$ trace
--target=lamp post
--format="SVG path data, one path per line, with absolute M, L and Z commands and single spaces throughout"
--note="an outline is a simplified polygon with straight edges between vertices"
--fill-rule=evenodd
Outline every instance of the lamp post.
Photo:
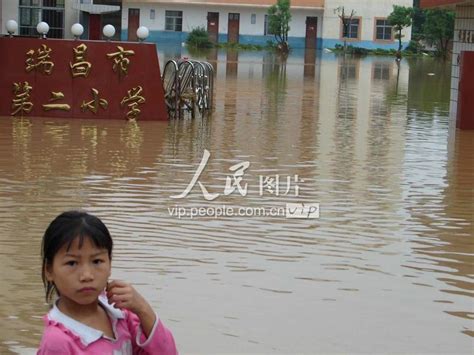
M 76 40 L 78 40 L 83 33 L 84 32 L 84 28 L 81 24 L 77 23 L 76 23 L 71 26 L 71 32 Z
M 143 42 L 149 35 L 149 31 L 147 27 L 145 26 L 141 26 L 137 29 L 136 33 L 138 38 L 140 42 Z
M 113 37 L 115 33 L 115 29 L 113 25 L 108 24 L 103 27 L 103 34 L 106 38 L 107 36 L 107 41 L 110 41 L 111 37 Z
M 13 35 L 18 29 L 18 23 L 14 20 L 8 20 L 6 24 L 6 29 L 10 37 L 13 37 Z
M 43 22 L 38 23 L 37 28 L 36 28 L 38 33 L 40 34 L 40 38 L 46 39 L 46 34 L 47 34 L 49 30 L 49 26 L 46 22 L 42 21 Z

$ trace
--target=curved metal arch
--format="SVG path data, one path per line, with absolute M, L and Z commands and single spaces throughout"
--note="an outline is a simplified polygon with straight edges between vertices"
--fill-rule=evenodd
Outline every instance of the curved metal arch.
M 208 62 L 189 59 L 183 60 L 169 60 L 165 65 L 162 78 L 168 112 L 176 117 L 181 116 L 183 111 L 190 111 L 193 118 L 197 109 L 202 114 L 212 108 L 214 83 L 214 67 Z

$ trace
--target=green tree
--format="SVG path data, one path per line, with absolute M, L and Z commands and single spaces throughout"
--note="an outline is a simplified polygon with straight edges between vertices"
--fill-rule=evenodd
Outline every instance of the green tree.
M 290 29 L 289 23 L 290 23 L 292 16 L 290 10 L 290 0 L 277 0 L 277 3 L 271 6 L 268 10 L 268 20 L 269 32 L 273 34 L 278 43 L 278 47 L 284 52 L 289 52 L 288 37 L 288 33 Z
M 451 11 L 440 9 L 431 9 L 426 11 L 426 19 L 423 28 L 423 33 L 425 38 L 428 43 L 435 46 L 439 55 L 447 58 L 449 41 L 453 38 L 454 33 L 455 13 Z
M 425 20 L 425 13 L 426 11 L 420 7 L 420 0 L 414 0 L 413 12 L 412 29 L 412 40 L 417 39 L 421 37 L 423 31 L 423 27 Z
M 389 24 L 393 27 L 396 32 L 395 38 L 399 40 L 399 46 L 397 56 L 401 56 L 402 44 L 402 30 L 407 27 L 411 26 L 413 13 L 413 8 L 409 7 L 400 6 L 394 5 L 392 13 L 388 17 Z

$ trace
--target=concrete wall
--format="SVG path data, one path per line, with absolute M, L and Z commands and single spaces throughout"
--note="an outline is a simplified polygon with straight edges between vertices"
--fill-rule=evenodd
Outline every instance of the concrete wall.
M 240 26 L 239 30 L 241 43 L 246 43 L 265 44 L 267 40 L 273 39 L 273 36 L 264 36 L 264 19 L 267 12 L 267 8 L 255 8 L 232 6 L 210 6 L 206 7 L 197 5 L 187 4 L 161 4 L 157 3 L 153 4 L 144 3 L 142 4 L 124 4 L 122 15 L 122 24 L 123 34 L 122 39 L 127 38 L 128 18 L 128 8 L 140 8 L 140 24 L 148 27 L 151 33 L 150 40 L 155 41 L 184 41 L 188 33 L 193 29 L 200 26 L 207 27 L 207 12 L 219 12 L 219 41 L 227 41 L 228 21 L 228 13 L 240 13 Z M 318 27 L 318 38 L 322 32 L 322 24 L 323 10 L 293 10 L 289 33 L 290 41 L 299 47 L 304 46 L 304 39 L 306 32 L 306 26 L 305 22 L 307 16 L 315 16 L 319 18 Z M 183 11 L 183 22 L 182 31 L 185 33 L 178 33 L 170 31 L 165 31 L 165 10 Z M 150 19 L 150 10 L 155 9 L 155 19 Z M 256 23 L 252 25 L 251 20 L 252 13 L 256 15 Z
M 344 6 L 346 14 L 350 14 L 351 10 L 355 10 L 355 17 L 360 17 L 360 31 L 361 36 L 359 41 L 351 40 L 349 44 L 362 47 L 371 48 L 398 48 L 397 41 L 389 42 L 385 41 L 381 42 L 374 42 L 375 18 L 386 18 L 393 10 L 393 4 L 401 6 L 413 7 L 413 0 L 333 0 L 329 0 L 325 2 L 323 33 L 323 46 L 330 48 L 337 44 L 342 44 L 341 35 L 341 19 L 333 12 L 336 8 Z M 407 28 L 402 32 L 403 36 L 403 41 L 406 45 L 411 39 L 411 28 Z
M 450 117 L 451 115 L 453 125 L 456 119 L 458 95 L 458 89 L 460 72 L 458 64 L 458 57 L 461 51 L 474 51 L 474 43 L 464 43 L 460 41 L 460 31 L 469 31 L 474 32 L 474 3 L 470 3 L 469 5 L 459 6 L 456 9 L 455 31 L 454 36 L 452 69 L 451 90 Z
M 2 20 L 1 33 L 6 34 L 7 32 L 5 28 L 5 25 L 8 20 L 13 20 L 17 21 L 18 24 L 19 22 L 19 14 L 18 7 L 19 1 L 17 0 L 4 0 L 1 2 L 2 8 L 1 14 Z
M 73 37 L 72 33 L 71 32 L 71 26 L 75 23 L 79 22 L 79 12 L 78 10 L 74 10 L 72 6 L 75 1 L 76 3 L 76 0 L 66 0 L 65 3 L 64 27 L 64 38 L 67 39 L 72 39 Z

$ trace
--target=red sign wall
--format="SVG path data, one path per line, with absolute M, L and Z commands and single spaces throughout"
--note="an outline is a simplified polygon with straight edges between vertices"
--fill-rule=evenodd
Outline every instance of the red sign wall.
M 157 53 L 155 44 L 143 43 L 70 40 L 1 37 L 0 42 L 0 52 L 2 56 L 0 60 L 0 115 L 5 116 L 32 117 L 37 116 L 75 118 L 98 118 L 152 120 L 168 120 Z

